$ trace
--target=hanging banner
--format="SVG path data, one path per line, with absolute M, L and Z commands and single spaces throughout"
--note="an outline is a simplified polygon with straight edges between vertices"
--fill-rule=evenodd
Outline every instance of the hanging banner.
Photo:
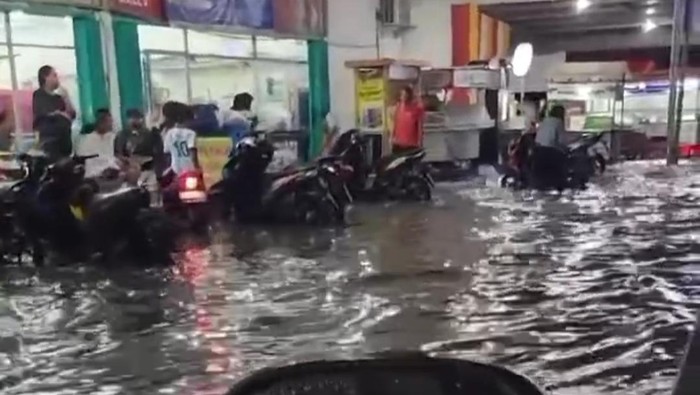
M 90 8 L 100 8 L 102 5 L 102 0 L 25 0 L 29 3 L 34 3 L 64 5 L 79 7 Z
M 166 14 L 170 21 L 204 25 L 233 26 L 238 26 L 257 29 L 273 29 L 273 13 L 272 0 L 166 0 Z
M 321 37 L 327 35 L 327 0 L 274 0 L 274 30 L 279 33 L 308 36 L 317 36 Z
M 123 13 L 143 19 L 156 20 L 164 20 L 165 18 L 163 6 L 163 0 L 109 0 L 107 4 L 112 11 Z

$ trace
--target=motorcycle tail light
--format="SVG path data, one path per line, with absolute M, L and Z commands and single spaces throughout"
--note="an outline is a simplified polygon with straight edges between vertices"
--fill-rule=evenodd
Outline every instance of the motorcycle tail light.
M 191 176 L 190 177 L 186 177 L 184 184 L 186 190 L 197 190 L 199 186 L 199 180 L 197 177 Z

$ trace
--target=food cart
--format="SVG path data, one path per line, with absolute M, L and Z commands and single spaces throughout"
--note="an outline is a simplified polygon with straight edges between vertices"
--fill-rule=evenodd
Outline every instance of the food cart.
M 372 160 L 376 160 L 380 155 L 390 153 L 389 135 L 393 127 L 393 114 L 402 88 L 406 86 L 416 87 L 419 82 L 421 68 L 426 67 L 427 63 L 419 61 L 402 61 L 387 58 L 383 59 L 350 61 L 345 62 L 345 66 L 353 70 L 355 79 L 355 97 L 356 127 L 364 134 L 370 137 L 369 156 Z
M 421 70 L 421 90 L 426 111 L 424 126 L 424 147 L 426 151 L 426 161 L 435 162 L 456 162 L 473 160 L 480 157 L 482 136 L 486 133 L 496 133 L 496 120 L 501 112 L 500 89 L 505 86 L 503 68 L 492 69 L 485 65 L 450 68 L 426 69 Z M 490 115 L 489 106 L 494 107 Z

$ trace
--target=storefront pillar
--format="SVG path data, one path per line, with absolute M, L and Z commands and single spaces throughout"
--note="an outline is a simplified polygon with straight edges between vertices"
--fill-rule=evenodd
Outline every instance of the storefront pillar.
M 83 124 L 94 122 L 95 110 L 102 108 L 108 108 L 109 104 L 103 60 L 100 25 L 94 15 L 82 15 L 74 17 L 73 22 L 75 42 L 75 52 L 77 64 L 77 69 L 79 96 Z
M 122 119 L 126 119 L 125 114 L 129 109 L 137 109 L 144 111 L 144 94 L 139 42 L 138 25 L 136 22 L 125 20 L 114 20 L 113 25 L 115 51 L 116 55 L 116 64 L 120 98 L 120 106 L 122 113 Z
M 309 87 L 310 128 L 309 135 L 309 159 L 313 158 L 320 154 L 322 149 L 325 123 L 324 121 L 326 116 L 330 110 L 330 96 L 328 58 L 328 43 L 324 40 L 309 40 L 308 45 Z

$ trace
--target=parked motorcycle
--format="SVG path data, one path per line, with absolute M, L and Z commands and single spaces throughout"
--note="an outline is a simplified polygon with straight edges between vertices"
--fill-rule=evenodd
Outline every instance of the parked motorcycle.
M 194 230 L 200 230 L 206 227 L 208 223 L 209 215 L 207 190 L 204 181 L 203 173 L 200 171 L 188 171 L 177 176 L 173 179 L 167 181 L 161 186 L 164 188 L 163 199 L 163 206 L 166 212 L 170 216 L 185 222 L 186 226 Z
M 267 222 L 300 223 L 319 225 L 325 225 L 344 221 L 345 213 L 344 202 L 335 198 L 331 188 L 337 184 L 339 172 L 332 161 L 320 161 L 316 165 L 275 174 L 266 173 L 266 169 L 271 162 L 274 154 L 274 148 L 262 133 L 256 133 L 242 139 L 236 146 L 229 161 L 224 167 L 222 180 L 210 189 L 210 200 L 220 207 L 225 216 L 232 207 L 237 220 L 243 222 Z
M 391 155 L 380 159 L 376 165 L 372 166 L 368 165 L 365 150 L 366 145 L 360 131 L 356 129 L 346 131 L 340 135 L 331 150 L 331 154 L 335 157 L 342 158 L 342 162 L 352 168 L 351 178 L 347 180 L 351 194 L 357 198 L 426 201 L 431 200 L 435 183 L 422 161 L 425 157 L 425 151 L 421 149 Z
M 609 157 L 609 151 L 606 144 L 602 140 L 603 134 L 596 134 L 592 135 L 586 135 L 582 138 L 572 143 L 567 146 L 567 162 L 563 165 L 567 167 L 567 174 L 566 187 L 572 189 L 580 189 L 585 188 L 591 177 L 605 171 Z M 526 163 L 521 164 L 521 168 L 517 169 L 508 168 L 505 173 L 500 179 L 500 183 L 502 187 L 508 187 L 516 189 L 524 189 L 536 186 L 527 184 L 535 179 L 531 168 L 530 159 Z M 554 186 L 544 185 L 538 185 L 538 189 L 546 189 Z
M 150 193 L 141 186 L 120 189 L 110 194 L 100 194 L 97 183 L 85 179 L 84 162 L 96 156 L 63 159 L 48 167 L 36 183 L 37 176 L 30 171 L 24 181 L 15 191 L 18 201 L 16 208 L 17 224 L 25 236 L 36 264 L 43 263 L 47 250 L 72 260 L 80 260 L 97 256 L 105 258 L 124 254 L 147 263 L 169 262 L 169 256 L 174 240 L 173 230 L 165 214 L 160 210 L 150 208 Z M 22 160 L 27 167 L 35 158 L 25 155 Z

